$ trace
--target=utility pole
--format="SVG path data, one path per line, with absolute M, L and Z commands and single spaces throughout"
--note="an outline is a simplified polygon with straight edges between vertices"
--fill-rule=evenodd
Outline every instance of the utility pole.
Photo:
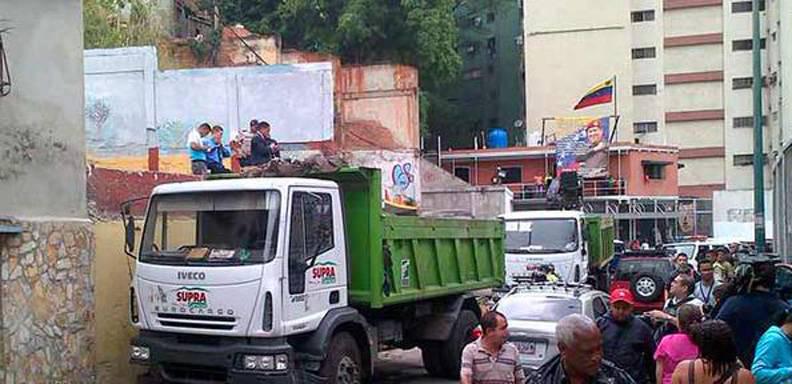
M 765 230 L 764 177 L 764 159 L 762 91 L 763 86 L 761 60 L 760 19 L 759 0 L 752 0 L 753 29 L 752 43 L 753 65 L 753 126 L 754 148 L 753 159 L 754 183 L 754 221 L 755 243 L 757 252 L 765 252 Z

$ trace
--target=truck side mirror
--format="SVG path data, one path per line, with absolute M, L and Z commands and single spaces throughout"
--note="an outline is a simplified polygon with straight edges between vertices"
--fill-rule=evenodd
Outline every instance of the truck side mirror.
M 133 254 L 135 247 L 135 224 L 134 217 L 131 213 L 130 205 L 131 201 L 126 203 L 122 204 L 122 209 L 121 214 L 122 218 L 122 222 L 124 226 L 125 236 L 125 241 L 124 252 L 133 259 L 137 257 Z
M 135 224 L 133 216 L 129 215 L 125 224 L 125 244 L 127 253 L 134 252 L 135 246 Z

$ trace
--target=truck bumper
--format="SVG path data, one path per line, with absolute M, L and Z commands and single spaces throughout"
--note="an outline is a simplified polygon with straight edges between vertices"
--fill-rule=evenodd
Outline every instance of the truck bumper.
M 218 337 L 144 331 L 130 341 L 132 346 L 145 347 L 149 348 L 149 357 L 147 361 L 132 359 L 133 363 L 148 365 L 152 376 L 170 383 L 200 383 L 204 384 L 223 383 L 261 383 L 288 384 L 315 381 L 310 378 L 303 380 L 303 376 L 294 369 L 294 354 L 290 345 L 283 339 L 257 339 L 233 337 Z M 288 354 L 288 369 L 279 371 L 270 371 L 248 370 L 243 368 L 244 355 L 273 355 Z

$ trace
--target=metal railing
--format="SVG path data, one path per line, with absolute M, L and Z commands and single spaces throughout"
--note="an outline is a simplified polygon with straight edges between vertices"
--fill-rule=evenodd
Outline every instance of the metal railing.
M 583 197 L 621 196 L 626 194 L 626 188 L 627 184 L 625 179 L 606 179 L 602 180 L 583 180 Z M 547 189 L 544 184 L 528 183 L 505 184 L 514 194 L 514 200 L 542 199 L 546 199 Z

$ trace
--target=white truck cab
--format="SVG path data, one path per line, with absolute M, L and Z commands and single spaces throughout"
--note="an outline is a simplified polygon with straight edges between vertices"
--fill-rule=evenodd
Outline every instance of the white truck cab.
M 459 376 L 461 351 L 471 338 L 481 312 L 472 291 L 500 286 L 503 281 L 502 245 L 503 229 L 500 221 L 443 219 L 388 215 L 382 210 L 380 170 L 364 168 L 346 168 L 319 178 L 283 177 L 221 179 L 161 185 L 154 189 L 149 200 L 139 249 L 134 255 L 134 220 L 125 221 L 127 253 L 138 260 L 130 289 L 130 321 L 139 331 L 129 347 L 132 362 L 149 366 L 147 382 L 160 380 L 171 383 L 362 383 L 371 377 L 376 353 L 383 349 L 420 347 L 431 374 L 448 377 Z M 459 274 L 436 273 L 441 263 Z M 475 273 L 473 267 L 486 269 Z
M 509 286 L 517 282 L 514 278 L 529 276 L 539 265 L 552 265 L 558 277 L 564 281 L 573 282 L 580 282 L 586 279 L 588 271 L 588 257 L 583 236 L 583 222 L 584 214 L 579 211 L 522 211 L 508 213 L 501 216 L 505 222 L 506 235 L 505 244 L 506 281 Z

